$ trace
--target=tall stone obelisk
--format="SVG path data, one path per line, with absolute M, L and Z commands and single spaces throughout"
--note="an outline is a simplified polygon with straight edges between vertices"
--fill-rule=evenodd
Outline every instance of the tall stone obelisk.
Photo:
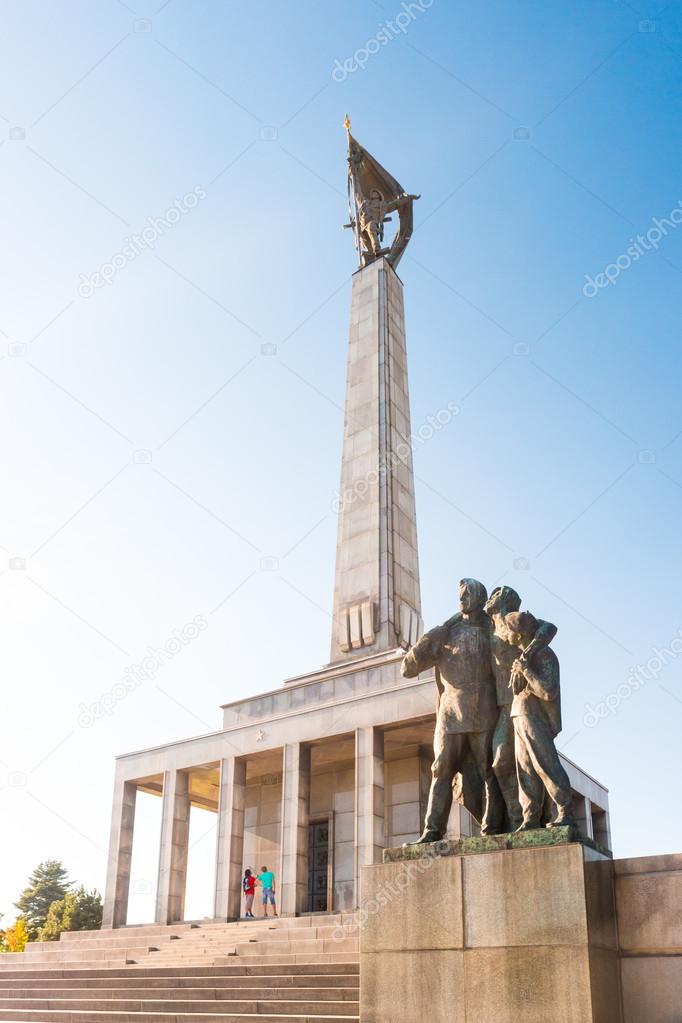
M 413 196 L 408 196 L 397 183 L 349 134 L 349 183 L 352 199 L 351 216 L 362 267 L 353 275 L 341 479 L 338 501 L 338 529 L 331 662 L 336 662 L 413 644 L 421 631 L 421 611 L 402 283 L 394 268 L 411 234 Z M 383 225 L 396 210 L 401 221 L 391 249 L 383 248 Z

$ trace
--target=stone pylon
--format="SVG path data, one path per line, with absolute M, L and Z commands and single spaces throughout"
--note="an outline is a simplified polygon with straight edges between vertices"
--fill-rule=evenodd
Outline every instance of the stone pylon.
M 386 259 L 379 258 L 353 275 L 341 480 L 338 498 L 338 528 L 331 661 L 336 662 L 415 643 L 421 631 L 421 609 L 407 371 L 402 282 Z

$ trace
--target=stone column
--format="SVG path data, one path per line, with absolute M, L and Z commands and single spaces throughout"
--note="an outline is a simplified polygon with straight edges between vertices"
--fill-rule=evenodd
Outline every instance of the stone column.
M 604 810 L 592 802 L 591 807 L 592 812 L 591 816 L 592 820 L 593 838 L 603 849 L 611 849 L 610 818 L 608 811 Z
M 187 869 L 190 807 L 189 796 L 189 774 L 185 771 L 164 771 L 160 852 L 156 904 L 156 922 L 165 924 L 181 921 L 184 917 L 184 906 Z
M 355 810 L 356 814 L 355 831 L 355 847 L 356 851 L 354 907 L 358 909 L 360 901 L 360 868 L 382 862 L 382 853 L 385 845 L 384 780 L 384 734 L 375 728 L 370 726 L 356 729 L 355 738 L 356 751 L 355 770 Z
M 306 910 L 308 901 L 308 845 L 310 790 L 311 751 L 309 747 L 300 742 L 284 745 L 283 755 L 281 850 L 281 865 L 279 891 L 279 907 L 282 915 L 295 915 Z
M 214 915 L 218 919 L 239 919 L 241 911 L 241 881 L 243 861 L 244 817 L 246 774 L 246 761 L 231 757 L 220 762 L 220 784 L 217 838 Z
M 585 829 L 584 833 L 589 839 L 594 839 L 592 812 L 592 803 L 588 796 L 584 798 L 585 810 L 584 809 L 585 817 Z
M 589 797 L 574 792 L 573 797 L 573 812 L 577 829 L 584 835 L 589 838 L 593 839 L 592 805 Z
M 392 267 L 383 257 L 353 274 L 338 524 L 331 661 L 336 662 L 395 648 L 399 642 L 412 645 L 421 633 L 421 610 L 403 300 L 403 285 Z
M 102 928 L 112 928 L 125 925 L 127 917 L 137 787 L 136 783 L 117 779 L 115 786 L 112 815 L 106 885 L 103 911 Z

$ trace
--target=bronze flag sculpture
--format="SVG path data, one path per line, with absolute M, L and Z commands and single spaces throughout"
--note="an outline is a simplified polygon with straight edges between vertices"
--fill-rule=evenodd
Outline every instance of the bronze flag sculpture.
M 350 133 L 350 120 L 347 115 L 344 124 L 347 130 L 348 146 L 348 193 L 350 222 L 345 226 L 353 229 L 361 268 L 383 255 L 395 270 L 413 232 L 413 203 L 419 196 L 406 193 L 404 189 Z M 398 212 L 398 227 L 391 246 L 384 246 L 384 225 L 391 221 L 391 212 Z

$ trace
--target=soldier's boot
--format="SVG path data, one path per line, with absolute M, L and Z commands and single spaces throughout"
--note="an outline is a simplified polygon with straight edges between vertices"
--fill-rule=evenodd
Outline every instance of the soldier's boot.
M 442 833 L 434 829 L 426 828 L 418 840 L 413 844 L 426 844 L 440 841 L 443 837 Z
M 542 824 L 538 821 L 530 819 L 526 821 L 524 820 L 520 826 L 516 828 L 515 833 L 523 832 L 533 830 L 537 830 L 542 828 Z
M 564 814 L 559 814 L 555 820 L 549 822 L 546 826 L 547 828 L 564 827 L 568 826 L 571 827 L 576 827 L 576 822 L 573 814 L 568 812 Z

